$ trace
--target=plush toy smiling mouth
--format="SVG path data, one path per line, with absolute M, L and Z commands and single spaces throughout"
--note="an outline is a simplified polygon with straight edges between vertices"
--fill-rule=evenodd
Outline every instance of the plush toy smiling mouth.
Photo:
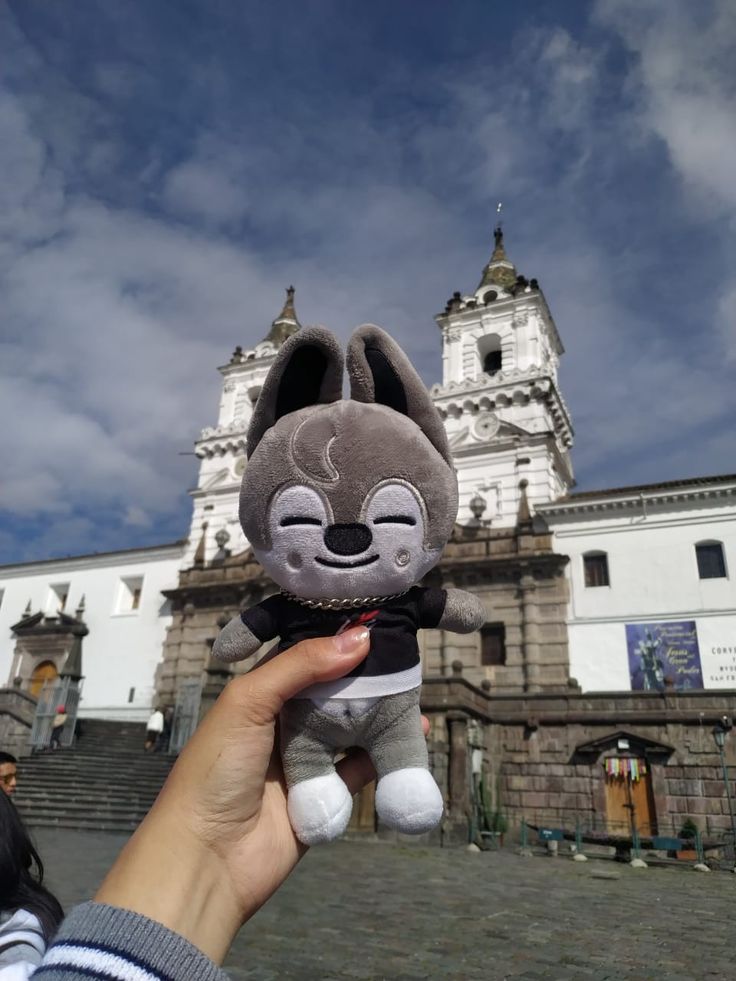
M 355 568 L 371 564 L 379 559 L 379 555 L 378 554 L 352 562 L 338 562 L 321 558 L 319 556 L 315 556 L 315 561 L 321 564 L 321 565 L 333 568 Z

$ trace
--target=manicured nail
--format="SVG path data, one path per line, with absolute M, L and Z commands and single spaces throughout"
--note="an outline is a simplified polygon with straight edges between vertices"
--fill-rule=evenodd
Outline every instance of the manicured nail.
M 353 654 L 357 649 L 366 644 L 369 638 L 370 634 L 368 629 L 364 627 L 358 627 L 346 631 L 338 635 L 334 639 L 335 646 L 340 654 Z

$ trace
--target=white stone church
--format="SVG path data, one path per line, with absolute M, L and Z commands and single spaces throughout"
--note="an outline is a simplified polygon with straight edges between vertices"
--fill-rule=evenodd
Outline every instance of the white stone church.
M 566 649 L 567 675 L 585 692 L 736 689 L 736 475 L 697 477 L 657 484 L 575 493 L 572 461 L 573 425 L 558 382 L 558 366 L 565 349 L 538 282 L 520 275 L 506 254 L 501 229 L 495 230 L 495 248 L 475 292 L 455 293 L 436 320 L 442 337 L 441 380 L 430 391 L 447 429 L 460 484 L 458 530 L 485 528 L 490 536 L 526 521 L 552 536 L 552 552 L 564 557 L 566 637 L 555 639 Z M 81 716 L 143 721 L 157 697 L 157 671 L 173 616 L 170 597 L 188 570 L 249 551 L 237 519 L 238 488 L 245 468 L 246 432 L 256 399 L 280 343 L 300 328 L 290 287 L 285 305 L 265 339 L 249 348 L 237 347 L 229 363 L 220 368 L 223 383 L 217 423 L 204 429 L 194 448 L 201 463 L 187 538 L 153 547 L 0 566 L 0 686 L 33 693 L 62 670 L 67 653 L 63 643 L 30 644 L 29 636 L 62 637 L 72 617 L 83 620 L 89 632 L 84 641 Z M 511 625 L 504 626 L 504 611 L 490 611 L 495 628 L 479 639 L 471 680 L 489 691 L 501 683 Z M 434 660 L 425 670 L 442 674 L 451 670 L 448 662 Z M 197 655 L 205 669 L 207 653 Z

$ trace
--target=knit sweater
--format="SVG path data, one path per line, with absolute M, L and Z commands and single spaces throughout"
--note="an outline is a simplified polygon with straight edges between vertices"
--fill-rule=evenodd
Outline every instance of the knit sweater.
M 24 981 L 32 977 L 33 981 L 81 981 L 94 978 L 100 981 L 229 981 L 228 976 L 193 945 L 164 926 L 137 913 L 106 905 L 89 902 L 75 908 L 65 919 L 39 967 L 10 967 L 0 971 L 0 981 Z
M 42 927 L 37 917 L 26 909 L 21 909 L 8 913 L 0 913 L 0 980 L 6 977 L 4 969 L 11 965 L 18 970 L 25 968 L 31 969 L 40 964 L 46 945 Z M 19 977 L 26 976 L 19 973 Z

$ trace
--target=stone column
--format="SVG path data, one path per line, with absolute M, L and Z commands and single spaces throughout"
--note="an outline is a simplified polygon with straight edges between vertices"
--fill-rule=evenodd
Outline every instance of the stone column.
M 531 574 L 526 573 L 521 576 L 520 585 L 522 650 L 525 684 L 525 691 L 532 692 L 542 691 L 540 664 L 539 623 L 536 599 L 537 583 Z
M 463 712 L 449 712 L 446 717 L 449 733 L 448 786 L 448 809 L 443 826 L 444 842 L 448 844 L 463 844 L 467 842 L 470 806 L 470 789 L 468 779 L 469 764 L 468 755 L 468 716 Z
M 229 665 L 210 656 L 204 675 L 204 682 L 200 705 L 199 717 L 200 721 L 207 713 L 213 705 L 232 677 L 232 672 Z

